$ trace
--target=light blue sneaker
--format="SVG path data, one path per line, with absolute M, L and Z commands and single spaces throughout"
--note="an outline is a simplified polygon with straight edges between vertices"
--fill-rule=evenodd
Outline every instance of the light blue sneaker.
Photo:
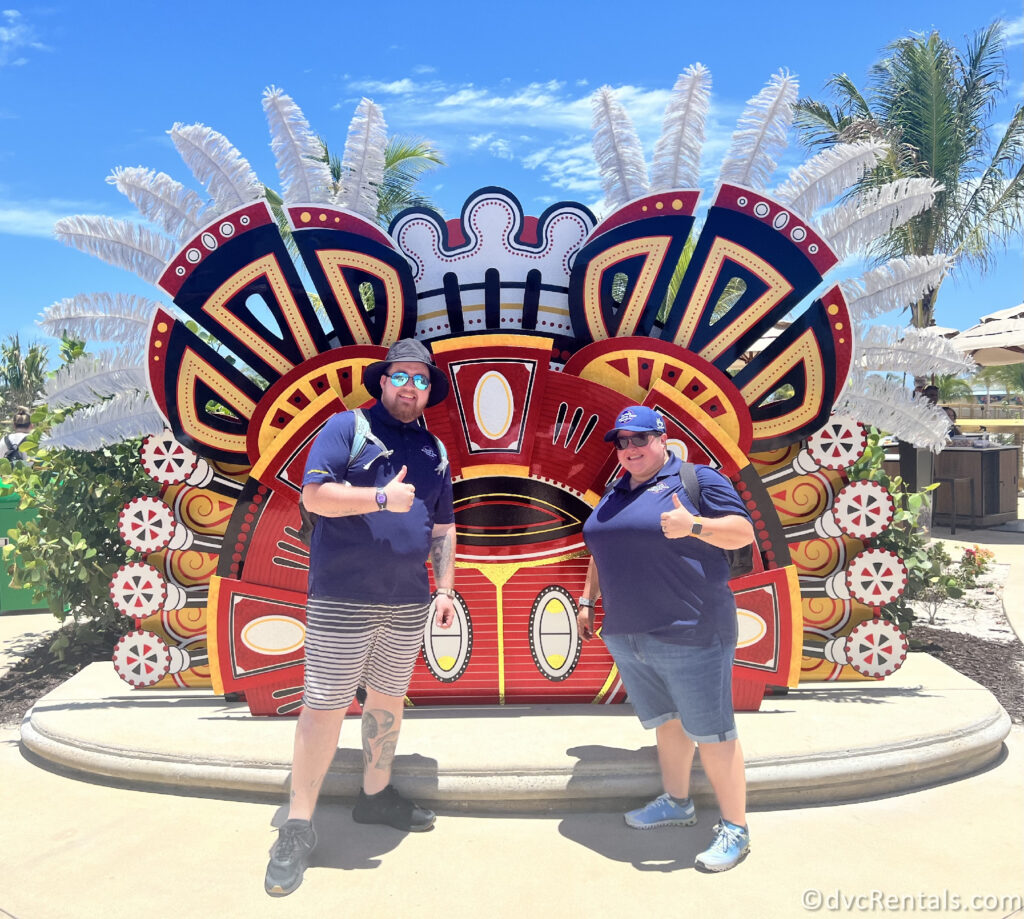
M 719 872 L 728 870 L 739 864 L 749 853 L 750 845 L 748 829 L 731 823 L 721 818 L 714 828 L 715 837 L 710 847 L 696 856 L 695 867 L 706 872 Z
M 698 822 L 692 800 L 686 799 L 685 804 L 680 805 L 668 793 L 664 793 L 641 808 L 628 812 L 624 816 L 625 821 L 631 828 L 646 829 L 669 826 L 692 826 Z

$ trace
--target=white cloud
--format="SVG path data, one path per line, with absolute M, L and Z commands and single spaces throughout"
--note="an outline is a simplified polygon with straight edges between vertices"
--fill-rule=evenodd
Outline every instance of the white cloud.
M 13 9 L 0 10 L 0 66 L 21 66 L 29 62 L 24 52 L 28 50 L 47 51 L 47 46 L 37 40 L 33 27 L 25 21 L 20 11 Z
M 1005 39 L 1007 48 L 1012 48 L 1024 45 L 1024 15 L 1016 20 L 1008 21 L 1006 25 Z
M 110 214 L 110 208 L 94 201 L 85 202 L 54 199 L 37 202 L 33 201 L 23 202 L 14 201 L 3 197 L 0 201 L 0 233 L 15 236 L 53 238 L 53 226 L 57 220 L 74 214 L 91 213 L 102 213 L 131 219 L 132 215 L 120 214 Z

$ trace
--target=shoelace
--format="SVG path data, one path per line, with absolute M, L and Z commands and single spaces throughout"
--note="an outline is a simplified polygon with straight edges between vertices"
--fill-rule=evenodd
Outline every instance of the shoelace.
M 739 844 L 742 839 L 742 830 L 734 829 L 724 824 L 719 824 L 717 834 L 711 848 L 717 852 L 725 853 L 735 844 Z
M 274 858 L 280 860 L 287 860 L 294 855 L 299 846 L 299 838 L 301 831 L 296 829 L 283 827 L 279 836 L 279 839 L 274 851 Z

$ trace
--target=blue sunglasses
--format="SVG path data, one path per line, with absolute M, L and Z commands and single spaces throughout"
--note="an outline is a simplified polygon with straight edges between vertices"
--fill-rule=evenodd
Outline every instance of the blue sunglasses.
M 418 390 L 425 391 L 430 387 L 430 378 L 422 374 L 411 375 L 404 371 L 399 371 L 388 374 L 383 374 L 390 379 L 392 385 L 397 388 L 405 386 L 411 379 Z

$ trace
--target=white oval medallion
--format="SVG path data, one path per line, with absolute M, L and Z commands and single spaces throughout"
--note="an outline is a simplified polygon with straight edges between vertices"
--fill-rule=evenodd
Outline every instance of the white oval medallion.
M 744 648 L 754 645 L 767 634 L 767 626 L 762 618 L 749 610 L 737 608 L 738 628 L 737 648 Z
M 480 430 L 488 439 L 495 440 L 505 435 L 512 423 L 514 415 L 514 400 L 512 390 L 506 378 L 496 371 L 489 371 L 481 377 L 475 390 L 473 403 L 476 420 Z
M 240 639 L 247 648 L 256 652 L 273 655 L 282 655 L 291 653 L 301 647 L 304 641 L 304 629 L 301 623 L 294 618 L 282 616 L 265 616 L 256 619 L 249 623 L 241 630 Z

